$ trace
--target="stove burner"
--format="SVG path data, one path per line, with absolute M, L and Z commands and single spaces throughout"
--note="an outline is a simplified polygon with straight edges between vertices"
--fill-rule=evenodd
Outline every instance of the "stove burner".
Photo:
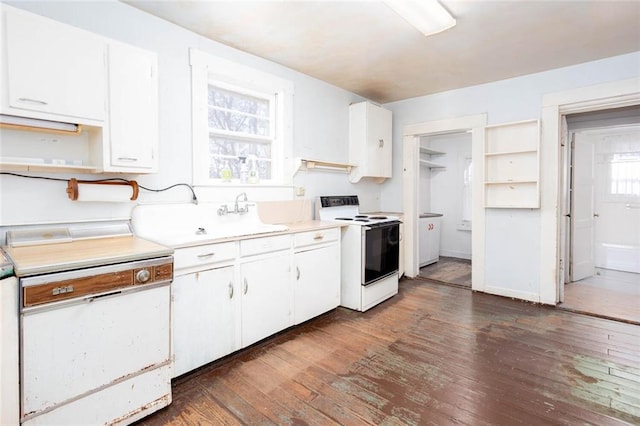
M 343 217 L 338 217 L 333 220 L 354 220 L 353 218 Z
M 358 218 L 356 219 L 355 220 L 355 221 L 364 222 L 368 222 L 371 220 L 364 218 Z
M 383 220 L 388 218 L 385 216 L 372 216 L 370 217 L 369 218 L 369 219 L 376 220 Z
M 368 216 L 366 215 L 356 215 L 353 217 L 358 218 L 368 218 Z

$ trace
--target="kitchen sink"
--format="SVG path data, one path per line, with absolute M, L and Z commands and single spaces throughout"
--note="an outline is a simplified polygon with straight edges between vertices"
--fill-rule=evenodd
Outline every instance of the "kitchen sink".
M 287 231 L 288 227 L 280 224 L 266 224 L 260 220 L 255 203 L 249 202 L 241 202 L 238 209 L 236 203 L 167 204 L 142 204 L 135 207 L 132 212 L 132 225 L 137 236 L 161 243 L 173 247 L 198 244 L 217 239 L 235 238 Z

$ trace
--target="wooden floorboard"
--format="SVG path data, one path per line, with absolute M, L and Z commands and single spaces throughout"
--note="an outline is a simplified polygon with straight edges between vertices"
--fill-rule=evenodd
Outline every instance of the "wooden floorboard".
M 431 424 L 504 425 L 586 424 L 599 425 L 640 424 L 640 326 L 577 314 L 549 307 L 473 292 L 466 289 L 417 279 L 401 281 L 399 295 L 364 313 L 341 308 L 265 340 L 252 347 L 175 380 L 173 384 L 173 404 L 141 421 L 141 425 L 265 424 L 320 425 L 427 425 Z
M 578 281 L 566 284 L 564 288 L 564 302 L 558 306 L 566 310 L 620 320 L 640 325 L 640 274 L 616 271 L 597 268 L 594 276 Z
M 471 288 L 472 277 L 471 274 L 471 260 L 449 257 L 441 256 L 438 262 L 422 267 L 419 272 L 420 277 L 440 282 Z

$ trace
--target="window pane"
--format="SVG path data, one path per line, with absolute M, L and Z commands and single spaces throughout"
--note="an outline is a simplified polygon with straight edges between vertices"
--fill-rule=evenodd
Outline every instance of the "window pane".
M 272 179 L 271 162 L 272 147 L 269 141 L 244 140 L 240 139 L 223 137 L 215 134 L 211 134 L 209 140 L 209 156 L 210 160 L 209 173 L 209 177 L 213 179 L 220 178 L 222 169 L 227 161 L 233 173 L 233 179 L 239 179 L 240 173 L 240 162 L 239 157 L 243 156 L 247 158 L 248 167 L 250 166 L 249 159 L 255 157 L 260 179 L 268 180 Z
M 208 114 L 208 124 L 211 129 L 218 129 L 255 135 L 266 136 L 270 136 L 270 101 L 267 99 L 255 97 L 223 89 L 209 85 L 208 94 L 209 111 Z
M 610 165 L 610 192 L 612 195 L 631 196 L 640 196 L 640 153 L 636 152 L 622 153 L 612 154 Z

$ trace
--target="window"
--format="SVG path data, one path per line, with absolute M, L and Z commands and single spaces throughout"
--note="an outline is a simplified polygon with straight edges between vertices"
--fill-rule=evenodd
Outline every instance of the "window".
M 230 169 L 232 177 L 231 182 L 235 184 L 254 183 L 254 181 L 241 181 L 242 162 L 246 162 L 246 168 L 257 170 L 260 184 L 275 185 L 285 185 L 291 183 L 291 116 L 293 87 L 290 82 L 254 69 L 192 50 L 191 55 L 192 77 L 193 121 L 194 185 L 214 185 L 227 184 L 223 177 L 223 169 Z
M 610 171 L 609 178 L 610 178 L 609 191 L 610 195 L 625 197 L 640 197 L 640 152 L 628 152 L 626 153 L 615 153 L 611 155 L 609 162 L 609 167 Z
M 220 178 L 224 167 L 230 168 L 233 176 L 240 178 L 241 162 L 245 162 L 247 168 L 256 167 L 260 181 L 272 181 L 272 146 L 277 142 L 274 137 L 275 132 L 274 115 L 275 96 L 266 94 L 244 94 L 241 88 L 225 89 L 219 83 L 211 82 L 208 87 L 209 178 L 214 180 Z

